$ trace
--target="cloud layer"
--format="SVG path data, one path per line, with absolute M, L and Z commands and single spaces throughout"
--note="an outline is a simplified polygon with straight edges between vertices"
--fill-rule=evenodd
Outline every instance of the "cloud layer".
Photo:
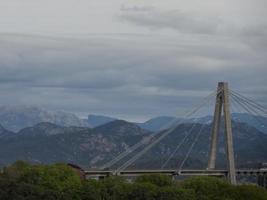
M 196 43 L 194 39 L 185 38 L 179 41 L 174 38 L 138 36 L 125 35 L 112 38 L 98 37 L 83 39 L 46 37 L 29 35 L 2 35 L 0 37 L 1 95 L 1 104 L 39 104 L 52 109 L 61 109 L 83 114 L 88 113 L 98 113 L 107 114 L 135 119 L 141 119 L 162 114 L 166 115 L 173 114 L 178 110 L 184 110 L 203 97 L 216 87 L 217 82 L 223 80 L 229 81 L 232 87 L 255 96 L 261 101 L 267 97 L 258 95 L 257 91 L 265 91 L 266 79 L 266 56 L 254 52 L 250 47 L 240 43 L 233 45 L 232 41 L 216 42 L 212 39 L 207 38 L 201 42 Z
M 1 99 L 0 104 L 37 104 L 47 108 L 65 110 L 84 115 L 89 113 L 104 114 L 135 120 L 141 120 L 158 115 L 171 115 L 180 114 L 214 89 L 218 81 L 229 81 L 232 88 L 266 105 L 267 45 L 267 15 L 263 8 L 266 2 L 261 0 L 239 0 L 233 1 L 227 0 L 216 2 L 209 0 L 204 2 L 172 0 L 167 2 L 150 0 L 145 2 L 114 0 L 112 4 L 101 0 L 96 2 L 67 0 L 50 0 L 44 3 L 54 6 L 46 7 L 42 1 L 26 0 L 22 5 L 19 0 L 5 1 L 0 1 L 0 89 Z

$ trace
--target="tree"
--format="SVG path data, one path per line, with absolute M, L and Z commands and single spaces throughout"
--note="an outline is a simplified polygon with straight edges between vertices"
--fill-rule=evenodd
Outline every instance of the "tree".
M 30 165 L 24 162 L 19 161 L 8 167 L 5 167 L 0 175 L 0 200 L 267 200 L 267 190 L 254 185 L 244 185 L 236 186 L 229 184 L 226 180 L 212 177 L 196 177 L 181 181 L 173 181 L 170 177 L 162 175 L 146 175 L 138 177 L 136 180 L 128 181 L 120 177 L 113 176 L 104 178 L 103 180 L 81 180 L 79 176 L 73 169 L 68 166 L 63 164 L 43 165 Z
M 160 188 L 159 189 L 157 193 L 157 200 L 196 200 L 195 192 L 192 190 L 187 189 L 179 188 L 176 186 L 169 186 Z
M 174 184 L 171 178 L 171 177 L 164 175 L 145 175 L 138 177 L 135 182 L 140 183 L 150 183 L 160 187 L 166 186 L 170 186 Z
M 87 180 L 83 182 L 80 192 L 81 199 L 84 200 L 101 200 L 102 196 L 103 186 L 102 182 L 95 180 Z
M 131 189 L 128 195 L 128 200 L 156 200 L 157 192 L 158 187 L 155 185 L 151 183 L 134 183 L 131 187 Z
M 3 172 L 0 176 L 0 180 L 1 184 L 5 185 L 1 192 L 0 196 L 2 196 L 1 200 L 5 198 L 10 200 L 11 199 L 52 199 L 62 199 L 66 200 L 68 199 L 72 200 L 79 199 L 77 195 L 77 191 L 79 191 L 82 184 L 80 178 L 73 169 L 68 166 L 63 164 L 43 165 L 30 165 L 24 162 L 20 161 L 10 166 L 3 169 Z
M 102 186 L 101 189 L 102 199 L 105 200 L 123 200 L 127 199 L 129 188 L 130 187 L 129 183 L 126 182 L 126 180 L 120 177 L 110 176 L 112 177 L 108 177 L 102 180 L 101 181 Z
M 253 185 L 239 185 L 241 186 L 236 186 L 232 196 L 235 200 L 267 200 L 267 191 L 263 188 Z
M 193 178 L 185 180 L 182 184 L 181 183 L 182 188 L 194 190 L 197 197 L 197 200 L 222 200 L 231 199 L 232 188 L 233 186 L 229 184 L 226 180 L 213 177 L 195 177 Z

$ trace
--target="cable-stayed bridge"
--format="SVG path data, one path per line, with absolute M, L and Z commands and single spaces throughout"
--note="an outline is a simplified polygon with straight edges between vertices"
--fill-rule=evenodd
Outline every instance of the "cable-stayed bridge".
M 123 152 L 113 159 L 102 166 L 97 170 L 90 170 L 86 171 L 87 176 L 94 176 L 103 177 L 111 175 L 126 176 L 138 176 L 144 174 L 165 174 L 173 176 L 198 176 L 202 175 L 211 176 L 222 176 L 227 177 L 232 184 L 236 184 L 236 179 L 237 175 L 257 175 L 260 185 L 267 187 L 267 168 L 257 169 L 237 169 L 235 166 L 235 161 L 233 141 L 232 121 L 231 116 L 231 110 L 237 109 L 241 109 L 250 114 L 260 124 L 264 124 L 258 116 L 267 116 L 267 109 L 258 103 L 234 91 L 230 90 L 227 82 L 219 82 L 217 89 L 206 97 L 199 103 L 193 107 L 191 111 L 186 112 L 182 120 L 176 120 L 171 123 L 169 127 L 165 127 L 161 130 L 143 139 Z M 173 152 L 168 156 L 159 169 L 128 169 L 129 167 L 170 134 L 181 125 L 186 122 L 186 120 L 205 106 L 211 104 L 211 102 L 215 97 L 215 105 L 212 124 L 212 128 L 210 140 L 210 146 L 208 163 L 206 169 L 184 169 L 184 166 L 205 128 L 205 124 L 202 124 L 193 139 L 192 144 L 190 144 L 188 150 L 184 155 L 182 160 L 175 169 L 166 169 L 167 166 L 171 159 L 173 159 L 177 153 L 191 135 L 193 131 L 196 127 L 196 123 L 193 123 L 191 128 L 186 133 L 182 139 L 178 143 Z M 216 163 L 219 133 L 224 124 L 225 151 L 226 151 L 227 168 L 222 170 L 220 169 L 216 169 Z M 129 154 L 133 154 L 130 158 L 129 158 Z M 128 160 L 121 162 L 127 158 Z

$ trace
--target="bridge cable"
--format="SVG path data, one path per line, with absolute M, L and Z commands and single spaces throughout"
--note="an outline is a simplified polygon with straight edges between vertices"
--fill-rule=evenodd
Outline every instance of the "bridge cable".
M 237 96 L 232 95 L 233 100 L 238 104 L 241 106 L 239 107 L 242 107 L 246 112 L 247 110 L 247 114 L 248 112 L 252 118 L 257 120 L 257 122 L 259 122 L 257 118 L 256 118 L 254 113 L 252 112 L 254 111 L 249 110 L 252 108 L 249 109 L 248 105 L 244 102 L 236 97 Z
M 249 98 L 235 91 L 231 90 L 229 91 L 232 93 L 233 93 L 241 98 L 246 100 L 252 103 L 256 106 L 261 108 L 265 110 L 267 110 L 267 108 L 264 106 Z
M 205 125 L 207 124 L 203 123 L 200 128 L 200 129 L 195 138 L 189 149 L 189 150 L 186 155 L 182 162 L 181 163 L 179 169 L 179 171 L 182 170 L 183 167 L 185 163 L 189 157 L 189 156 L 191 153 L 193 149 L 199 138 L 199 137 L 201 134 Z M 217 93 L 217 96 L 221 91 L 223 90 L 219 90 Z
M 155 134 L 151 135 L 144 138 L 139 142 L 127 149 L 116 157 L 107 163 L 100 167 L 101 170 L 102 168 L 102 170 L 106 168 L 108 168 L 112 166 L 122 159 L 129 155 L 131 153 L 136 150 L 143 145 L 147 144 L 151 140 L 156 136 Z
M 261 127 L 262 123 L 264 125 L 265 123 L 261 121 L 262 120 L 258 118 L 259 114 L 255 109 L 251 108 L 251 106 L 247 104 L 245 104 L 247 103 L 241 100 L 243 99 L 238 99 L 240 98 L 232 94 L 232 96 L 233 100 L 234 100 L 244 109 L 250 114 L 252 118 L 256 120 L 259 124 Z M 253 113 L 254 111 L 256 114 L 256 115 Z
M 193 123 L 193 127 L 192 125 L 190 129 L 185 135 L 181 142 L 180 142 L 172 153 L 164 163 L 161 167 L 161 169 L 164 169 L 168 163 L 174 156 L 180 148 L 184 143 L 186 140 L 191 134 L 193 130 L 197 124 L 198 123 Z M 221 90 L 216 93 L 218 94 L 222 91 Z
M 256 106 L 247 101 L 243 99 L 238 96 L 234 95 L 236 94 L 230 94 L 234 97 L 232 98 L 235 98 L 239 101 L 244 104 L 254 112 L 256 116 L 257 115 L 262 116 L 262 114 L 264 115 L 267 115 L 267 112 L 262 111 L 262 110 L 260 110 L 256 107 L 254 107 Z M 262 112 L 262 113 L 261 115 L 260 111 Z
M 233 93 L 241 98 L 246 100 L 250 102 L 256 106 L 261 108 L 267 111 L 267 108 L 264 106 L 256 102 L 256 101 L 249 98 L 235 91 L 231 90 L 229 91 L 232 93 Z
M 230 90 L 230 94 L 234 95 L 240 99 L 242 99 L 242 100 L 247 102 L 249 104 L 255 108 L 256 108 L 262 112 L 266 114 L 267 114 L 267 108 L 265 108 L 265 107 L 250 99 L 249 99 L 246 97 L 234 91 Z
M 159 131 L 143 139 L 139 142 L 132 146 L 128 149 L 120 154 L 116 157 L 107 163 L 100 167 L 100 169 L 103 169 L 108 168 L 112 166 L 127 156 L 131 153 L 136 150 L 143 145 L 147 144 L 154 138 L 161 133 L 163 132 L 161 131 Z M 207 98 L 208 99 L 213 96 L 216 91 L 214 91 L 203 99 L 204 102 Z M 192 112 L 196 110 L 194 110 L 190 112 L 186 112 L 185 115 L 186 116 L 190 116 Z M 195 105 L 198 107 L 202 105 L 204 103 L 202 103 Z M 178 122 L 177 121 L 176 119 L 175 122 L 170 125 L 172 125 Z M 181 121 L 180 119 L 179 121 Z M 179 123 L 180 125 L 180 122 Z
M 185 157 L 182 161 L 179 167 L 179 170 L 177 171 L 181 171 L 185 163 L 189 157 L 189 156 L 191 153 L 201 134 L 203 130 L 206 125 L 207 124 L 202 124 L 199 131 L 196 135 L 195 140 L 194 138 L 193 142 L 190 147 Z
M 250 117 L 251 119 L 257 121 L 260 125 L 261 123 L 255 116 L 246 106 L 241 104 L 238 99 L 235 98 L 231 95 L 233 102 L 234 102 L 240 107 L 247 111 L 250 115 Z M 262 147 L 263 148 L 265 149 L 266 147 L 266 145 L 262 142 L 261 137 L 257 134 L 255 135 L 259 138 L 260 144 Z
M 186 120 L 186 118 L 183 119 L 178 121 L 179 122 L 174 124 L 168 129 L 167 129 L 165 133 L 163 131 L 163 134 L 152 143 L 149 145 L 135 156 L 123 165 L 117 169 L 118 172 L 121 171 L 126 168 L 134 162 L 139 158 L 151 148 L 159 142 L 164 138 L 170 133 L 174 131 L 177 127 L 181 125 L 182 122 Z M 202 106 L 206 104 L 206 101 L 212 97 L 212 95 L 217 91 L 213 92 L 202 100 L 204 101 L 198 105 L 197 108 L 194 109 L 185 116 L 188 117 L 190 116 L 199 110 Z
M 183 167 L 190 155 L 194 147 L 198 141 L 199 138 L 202 132 L 204 127 L 205 127 L 206 124 L 202 124 L 200 129 L 195 138 L 189 149 L 189 150 L 186 155 L 182 162 L 181 163 L 178 171 L 181 171 Z M 219 93 L 222 91 L 217 92 Z
M 197 123 L 194 123 L 190 130 L 187 132 L 185 133 L 187 133 L 180 143 L 179 143 L 173 152 L 163 164 L 161 167 L 161 169 L 164 169 L 168 163 L 174 156 L 180 148 L 184 143 L 186 140 L 191 134 L 193 129 L 195 128 L 196 124 Z
M 183 119 L 178 121 L 178 123 L 176 123 L 173 125 L 168 129 L 164 132 L 163 132 L 161 136 L 154 141 L 154 142 L 150 144 L 132 158 L 122 165 L 121 167 L 117 168 L 116 173 L 120 173 L 121 171 L 125 169 L 142 156 L 149 150 L 154 146 L 157 144 L 164 138 L 172 132 L 183 123 L 186 119 L 188 117 L 197 112 L 200 108 L 204 106 L 211 97 L 213 97 L 214 93 L 218 92 L 216 91 L 215 91 L 211 93 L 211 94 L 204 98 L 202 102 L 195 108 L 190 112 L 187 114 L 186 118 Z

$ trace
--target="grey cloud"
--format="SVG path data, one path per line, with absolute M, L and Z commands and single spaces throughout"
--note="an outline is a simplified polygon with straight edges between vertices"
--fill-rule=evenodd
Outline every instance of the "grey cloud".
M 141 12 L 154 10 L 154 7 L 152 6 L 127 6 L 124 4 L 122 4 L 120 8 L 121 11 L 125 11 L 129 12 L 127 11 Z
M 148 27 L 156 29 L 160 29 L 164 28 L 177 30 L 183 33 L 211 34 L 217 33 L 220 29 L 221 21 L 217 16 L 210 17 L 210 16 L 201 15 L 196 13 L 192 13 L 184 12 L 180 10 L 176 10 L 162 11 L 152 7 L 148 9 L 139 9 L 136 6 L 131 8 L 125 9 L 121 9 L 121 14 L 117 17 L 121 20 L 133 23 L 134 24 Z
M 188 39 L 182 40 L 176 38 L 155 36 L 148 37 L 123 35 L 106 37 L 89 37 L 84 39 L 66 38 L 47 38 L 35 36 L 9 35 L 0 38 L 0 55 L 0 79 L 1 83 L 0 88 L 2 98 L 0 104 L 10 103 L 19 104 L 41 104 L 48 108 L 55 108 L 78 113 L 87 113 L 110 114 L 116 116 L 126 116 L 131 119 L 151 117 L 157 115 L 174 115 L 176 110 L 184 110 L 202 98 L 215 88 L 218 81 L 224 80 L 229 81 L 232 87 L 251 95 L 255 94 L 255 98 L 265 102 L 267 97 L 254 89 L 266 85 L 266 67 L 267 57 L 263 54 L 257 54 L 253 49 L 245 48 L 235 40 L 223 41 L 204 37 L 197 41 Z
M 249 45 L 253 48 L 257 50 L 258 49 L 264 53 L 267 49 L 267 22 L 265 23 L 258 23 L 258 24 L 247 27 L 245 27 L 240 31 L 238 35 L 244 43 L 248 44 Z
M 207 14 L 177 10 L 164 10 L 158 9 L 154 7 L 144 7 L 132 6 L 134 7 L 121 8 L 121 14 L 116 17 L 123 22 L 127 22 L 139 26 L 146 27 L 151 29 L 156 30 L 168 29 L 176 31 L 182 34 L 202 35 L 206 35 L 210 37 L 222 37 L 234 38 L 253 48 L 261 50 L 267 49 L 267 21 L 262 18 L 267 16 L 257 17 L 252 20 L 248 20 L 246 17 L 239 22 L 234 19 L 234 16 L 230 17 L 207 13 Z M 240 16 L 236 16 L 237 20 Z

